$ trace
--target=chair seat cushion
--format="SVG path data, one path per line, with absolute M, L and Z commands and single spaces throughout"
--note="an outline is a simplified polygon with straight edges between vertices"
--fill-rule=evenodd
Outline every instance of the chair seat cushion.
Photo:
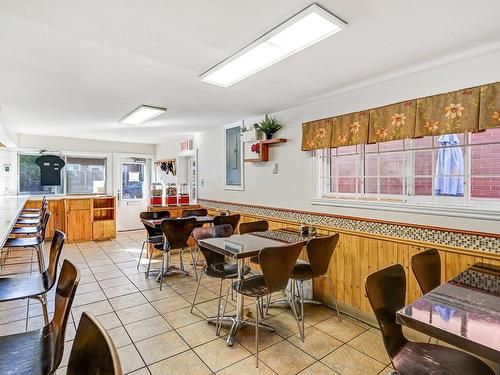
M 463 374 L 472 375 L 494 375 L 493 370 L 481 360 L 470 354 L 454 349 L 438 345 L 412 342 L 407 342 L 402 348 L 394 357 L 392 361 L 396 370 L 402 374 L 415 375 L 440 374 L 447 375 Z
M 297 261 L 292 272 L 291 279 L 298 280 L 302 281 L 312 279 L 313 276 L 312 271 L 311 265 L 304 261 L 300 260 L 298 261 Z
M 41 241 L 39 237 L 31 237 L 27 238 L 10 238 L 5 242 L 4 247 L 24 247 L 40 245 Z
M 41 221 L 38 219 L 21 219 L 17 221 L 16 224 L 31 225 L 37 225 L 41 224 Z
M 267 295 L 269 292 L 263 275 L 254 276 L 249 278 L 237 281 L 232 284 L 233 289 L 237 292 L 246 296 L 253 297 L 261 297 Z
M 217 278 L 237 278 L 238 274 L 238 265 L 224 262 L 225 263 L 218 263 L 212 264 L 208 266 L 205 272 L 207 276 Z M 251 270 L 248 266 L 245 266 L 244 271 L 244 275 L 248 274 Z
M 0 302 L 22 299 L 39 295 L 48 292 L 48 279 L 42 274 L 36 274 L 38 275 L 23 277 L 6 277 L 0 278 Z
M 19 218 L 26 219 L 36 219 L 40 217 L 40 215 L 38 214 L 23 213 L 19 215 Z
M 0 374 L 4 375 L 11 374 L 42 375 L 51 374 L 55 371 L 59 364 L 54 362 L 56 350 L 55 335 L 49 324 L 41 329 L 0 337 Z

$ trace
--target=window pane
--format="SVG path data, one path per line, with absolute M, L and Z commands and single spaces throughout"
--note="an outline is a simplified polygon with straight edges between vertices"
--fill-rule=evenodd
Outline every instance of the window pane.
M 61 177 L 61 185 L 57 186 L 41 186 L 41 172 L 39 167 L 35 163 L 36 159 L 41 155 L 19 155 L 19 194 L 31 194 L 35 195 L 56 194 L 63 194 L 63 180 Z
M 331 178 L 329 179 L 325 179 L 325 184 L 326 182 L 329 186 L 325 189 L 322 191 L 328 191 L 331 193 L 336 193 L 337 191 L 337 179 L 335 178 Z
M 431 148 L 433 144 L 433 138 L 432 136 L 429 136 L 425 137 L 412 140 L 411 142 L 413 143 L 412 148 L 418 149 L 421 148 Z
M 355 177 L 356 175 L 356 163 L 358 156 L 356 155 L 351 155 L 347 156 L 341 156 L 337 157 L 337 161 L 338 175 L 341 176 L 351 176 Z
M 386 151 L 403 150 L 404 146 L 404 140 L 397 140 L 395 141 L 383 142 L 379 143 L 379 150 L 382 151 Z
M 363 192 L 366 194 L 377 194 L 378 192 L 378 181 L 377 177 L 367 177 L 369 178 L 360 179 L 360 181 L 359 192 Z
M 488 143 L 496 142 L 500 142 L 500 128 L 497 128 L 493 129 L 487 129 L 487 130 L 483 132 L 475 133 L 471 134 L 471 143 L 473 144 Z
M 417 175 L 414 179 L 414 195 L 419 196 L 432 196 L 432 177 L 417 177 Z
M 357 146 L 353 145 L 355 146 L 350 146 L 338 147 L 337 150 L 338 155 L 355 154 L 357 151 Z
M 387 153 L 380 153 L 380 176 L 404 176 L 404 161 L 403 152 L 391 152 Z
M 123 199 L 142 199 L 144 194 L 144 164 L 134 163 L 123 163 L 122 166 L 122 195 Z
M 403 193 L 403 178 L 399 177 L 381 177 L 380 180 L 380 194 L 385 194 L 402 195 Z
M 500 199 L 500 177 L 471 177 L 471 196 L 475 198 L 493 198 Z
M 354 194 L 356 191 L 356 179 L 354 176 L 353 178 L 345 177 L 339 178 L 338 181 L 338 189 L 339 193 L 350 193 Z
M 365 176 L 377 176 L 378 174 L 378 154 L 365 154 L 365 173 L 364 171 Z
M 88 158 L 68 157 L 66 166 L 68 187 L 67 188 L 68 194 L 106 194 L 105 179 L 105 165 L 106 159 L 94 159 Z
M 422 151 L 414 151 L 414 174 L 417 176 L 432 176 L 432 168 L 433 150 L 424 150 Z

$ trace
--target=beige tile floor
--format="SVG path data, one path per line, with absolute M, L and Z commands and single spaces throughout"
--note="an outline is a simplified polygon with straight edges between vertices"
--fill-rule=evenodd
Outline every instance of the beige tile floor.
M 138 271 L 136 267 L 144 231 L 121 233 L 112 241 L 65 244 L 62 256 L 77 265 L 81 272 L 81 279 L 66 332 L 65 354 L 58 374 L 64 374 L 75 332 L 81 313 L 86 310 L 95 315 L 108 331 L 118 349 L 124 373 L 137 375 L 156 374 L 319 374 L 386 374 L 391 372 L 379 332 L 367 325 L 346 316 L 339 322 L 333 310 L 324 307 L 308 306 L 306 310 L 306 343 L 300 341 L 297 326 L 290 311 L 283 307 L 271 307 L 267 323 L 275 327 L 276 332 L 260 331 L 260 368 L 255 370 L 254 329 L 249 327 L 239 332 L 234 347 L 227 347 L 225 341 L 226 329 L 219 338 L 215 334 L 215 328 L 204 321 L 205 315 L 213 315 L 217 308 L 218 281 L 203 279 L 194 314 L 189 311 L 196 284 L 193 276 L 168 277 L 162 291 L 152 276 L 148 281 L 144 278 L 145 261 Z M 42 327 L 41 308 L 36 301 L 15 301 L 0 304 L 0 335 L 12 334 Z M 1 270 L 0 275 L 37 273 L 36 261 L 30 251 L 12 250 Z M 49 311 L 53 310 L 54 294 L 49 293 Z M 248 313 L 252 313 L 253 301 L 248 301 Z M 234 310 L 234 303 L 227 308 Z M 174 263 L 179 259 L 174 255 Z

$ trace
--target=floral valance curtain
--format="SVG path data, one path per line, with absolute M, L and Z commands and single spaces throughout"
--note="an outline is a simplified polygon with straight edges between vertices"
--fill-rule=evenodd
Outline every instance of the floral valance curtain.
M 480 130 L 491 128 L 495 128 L 500 127 L 500 83 L 496 83 L 481 87 L 480 100 L 479 122 L 479 126 Z
M 309 150 L 388 141 L 426 136 L 481 131 L 489 128 L 500 127 L 500 82 L 491 84 L 402 102 L 374 109 L 303 123 L 302 150 Z

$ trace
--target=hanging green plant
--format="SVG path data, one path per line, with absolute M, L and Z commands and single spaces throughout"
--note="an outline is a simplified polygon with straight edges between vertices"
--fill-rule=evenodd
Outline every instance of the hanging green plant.
M 266 139 L 272 139 L 274 134 L 279 131 L 282 127 L 278 120 L 273 117 L 266 114 L 264 120 L 259 123 L 254 124 L 254 128 L 261 131 L 266 135 Z

